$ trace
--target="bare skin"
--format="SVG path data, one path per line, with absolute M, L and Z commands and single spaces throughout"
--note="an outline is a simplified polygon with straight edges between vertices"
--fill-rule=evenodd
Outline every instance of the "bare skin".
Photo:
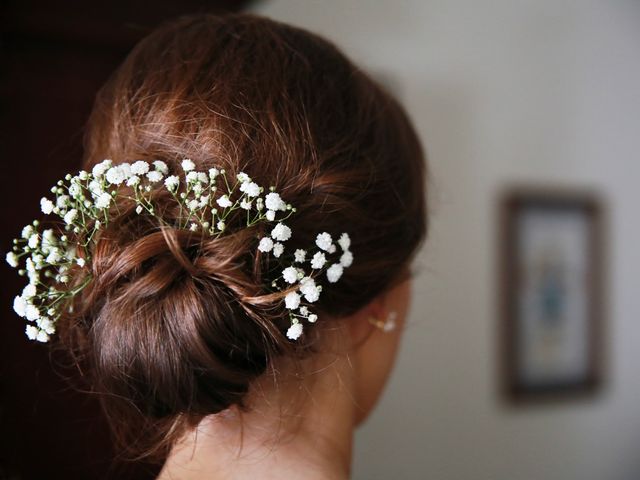
M 383 390 L 393 366 L 400 340 L 402 327 L 410 304 L 411 279 L 384 293 L 358 312 L 335 323 L 336 327 L 323 333 L 327 346 L 324 353 L 315 355 L 294 366 L 286 360 L 281 361 L 253 385 L 248 397 L 249 412 L 241 413 L 235 408 L 207 417 L 173 448 L 158 479 L 163 480 L 241 479 L 286 480 L 344 480 L 350 477 L 353 438 L 355 427 L 364 420 L 373 409 Z M 394 331 L 386 333 L 372 326 L 369 320 L 370 316 L 384 319 L 390 311 L 396 311 L 398 326 Z

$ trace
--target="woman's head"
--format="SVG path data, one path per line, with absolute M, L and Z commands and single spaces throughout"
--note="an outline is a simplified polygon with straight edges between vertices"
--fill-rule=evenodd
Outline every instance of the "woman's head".
M 266 296 L 273 264 L 255 256 L 259 227 L 241 228 L 241 223 L 229 226 L 230 235 L 197 241 L 185 231 L 158 232 L 157 224 L 123 217 L 106 228 L 93 253 L 93 281 L 83 293 L 77 320 L 66 331 L 91 364 L 92 379 L 117 430 L 127 440 L 148 438 L 149 446 L 163 445 L 203 417 L 243 403 L 248 390 L 274 358 L 304 358 L 318 350 L 323 329 L 332 322 L 348 322 L 405 278 L 407 267 L 426 234 L 427 222 L 424 188 L 425 162 L 415 131 L 398 103 L 327 41 L 304 30 L 252 15 L 215 16 L 201 15 L 180 18 L 157 29 L 138 44 L 98 94 L 85 134 L 85 169 L 109 157 L 115 164 L 137 160 L 162 160 L 176 169 L 181 159 L 190 158 L 200 171 L 216 165 L 233 174 L 244 171 L 261 185 L 274 185 L 285 200 L 296 206 L 297 212 L 287 221 L 301 245 L 310 245 L 317 231 L 349 232 L 354 261 L 337 284 L 326 286 L 317 305 L 319 319 L 297 343 L 285 337 L 287 318 Z

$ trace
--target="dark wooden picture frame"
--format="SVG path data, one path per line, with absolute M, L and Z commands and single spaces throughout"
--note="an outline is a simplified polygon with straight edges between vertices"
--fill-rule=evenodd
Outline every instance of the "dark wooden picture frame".
M 604 239 L 604 202 L 595 192 L 519 187 L 504 192 L 500 201 L 500 235 L 501 284 L 502 375 L 503 391 L 510 402 L 552 399 L 595 393 L 602 384 L 603 365 Z

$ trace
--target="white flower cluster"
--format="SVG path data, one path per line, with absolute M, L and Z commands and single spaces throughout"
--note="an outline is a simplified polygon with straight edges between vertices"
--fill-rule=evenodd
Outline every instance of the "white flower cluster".
M 77 241 L 70 241 L 66 233 L 57 237 L 52 228 L 38 232 L 39 221 L 35 220 L 23 228 L 20 239 L 14 239 L 13 250 L 6 255 L 6 262 L 13 267 L 19 267 L 21 258 L 25 257 L 25 268 L 19 269 L 19 275 L 28 275 L 29 283 L 14 300 L 13 306 L 16 313 L 27 320 L 26 335 L 33 340 L 46 342 L 55 331 L 56 320 L 61 316 L 67 301 L 85 287 L 91 279 L 90 268 L 79 282 L 72 282 L 71 270 L 87 266 L 91 260 L 91 243 L 97 231 L 121 213 L 115 200 L 117 195 L 132 200 L 136 214 L 148 213 L 166 224 L 154 206 L 154 194 L 163 184 L 180 206 L 180 217 L 172 227 L 219 236 L 224 232 L 229 214 L 239 210 L 246 211 L 246 227 L 262 221 L 276 223 L 269 235 L 258 240 L 258 250 L 278 258 L 284 254 L 284 243 L 291 238 L 292 230 L 283 222 L 297 210 L 283 201 L 273 186 L 263 198 L 264 189 L 243 172 L 238 173 L 234 184 L 230 185 L 224 169 L 211 168 L 206 172 L 196 171 L 194 162 L 188 158 L 181 161 L 182 175 L 170 174 L 167 164 L 159 160 L 150 163 L 142 160 L 115 165 L 107 159 L 94 166 L 91 172 L 81 171 L 75 176 L 68 174 L 50 190 L 57 197 L 53 200 L 43 197 L 40 202 L 42 213 L 55 214 L 62 220 L 65 230 L 77 235 Z M 313 255 L 301 248 L 294 251 L 291 264 L 282 270 L 282 276 L 272 282 L 272 287 L 287 291 L 296 283 L 296 290 L 288 293 L 284 300 L 292 323 L 286 336 L 294 341 L 303 333 L 302 318 L 312 323 L 318 319 L 301 300 L 312 303 L 318 300 L 322 287 L 316 284 L 315 277 L 327 264 L 326 275 L 329 282 L 336 283 L 353 261 L 348 233 L 343 233 L 337 241 L 342 252 L 338 261 L 330 262 L 327 257 L 338 251 L 330 234 L 323 232 L 318 234 L 315 242 L 318 249 Z M 217 191 L 221 179 L 227 190 L 223 193 Z M 312 272 L 308 273 L 303 268 L 308 259 Z M 54 279 L 47 282 L 43 277 Z
M 313 273 L 322 270 L 329 262 L 326 256 L 336 252 L 337 248 L 333 242 L 331 235 L 325 231 L 317 235 L 315 243 L 319 249 L 308 261 L 312 271 L 309 275 L 304 268 L 310 253 L 302 249 L 296 249 L 294 253 L 293 264 L 283 269 L 280 277 L 272 283 L 272 287 L 277 287 L 282 290 L 289 289 L 291 284 L 297 284 L 297 288 L 285 295 L 285 306 L 289 311 L 291 325 L 287 332 L 287 337 L 295 341 L 303 332 L 303 324 L 299 321 L 304 318 L 313 324 L 317 319 L 317 315 L 309 312 L 308 306 L 300 304 L 303 299 L 307 302 L 312 303 L 317 301 L 323 286 L 317 285 Z M 271 231 L 270 236 L 262 237 L 257 248 L 262 252 L 270 252 L 276 257 L 280 257 L 284 251 L 284 242 L 291 237 L 291 229 L 280 222 Z M 344 268 L 349 267 L 354 259 L 350 249 L 350 238 L 347 233 L 343 233 L 337 241 L 341 248 L 342 253 L 338 261 L 330 265 L 326 270 L 327 280 L 331 283 L 337 282 L 343 274 Z M 284 287 L 278 287 L 278 281 L 281 277 L 284 281 Z

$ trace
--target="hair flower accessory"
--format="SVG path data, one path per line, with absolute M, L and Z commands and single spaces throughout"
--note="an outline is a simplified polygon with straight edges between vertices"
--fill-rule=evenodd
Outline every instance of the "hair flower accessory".
M 267 235 L 256 239 L 258 252 L 271 255 L 284 263 L 279 276 L 271 282 L 271 288 L 287 292 L 282 301 L 291 322 L 285 336 L 296 341 L 303 333 L 303 319 L 313 324 L 319 317 L 308 306 L 318 300 L 323 286 L 316 283 L 323 271 L 329 284 L 337 282 L 353 261 L 350 236 L 344 232 L 336 241 L 342 253 L 332 258 L 337 249 L 330 232 L 317 233 L 315 244 L 317 251 L 297 249 L 290 255 L 285 254 L 285 243 L 292 238 L 292 230 L 285 222 L 297 209 L 285 202 L 272 186 L 263 197 L 264 189 L 242 171 L 231 184 L 224 169 L 209 168 L 207 172 L 198 172 L 192 159 L 183 159 L 180 164 L 183 172 L 170 174 L 168 165 L 159 159 L 150 163 L 143 160 L 115 165 L 109 158 L 93 166 L 91 173 L 83 170 L 74 175 L 68 174 L 51 188 L 55 201 L 43 196 L 40 201 L 41 212 L 59 217 L 60 235 L 51 228 L 39 231 L 40 223 L 37 219 L 22 229 L 20 238 L 14 239 L 12 251 L 6 253 L 6 262 L 16 269 L 24 259 L 24 267 L 18 270 L 19 275 L 28 277 L 29 282 L 13 302 L 14 311 L 28 321 L 25 332 L 29 339 L 45 343 L 56 330 L 56 322 L 66 308 L 72 312 L 69 300 L 91 282 L 91 244 L 96 241 L 96 233 L 119 215 L 117 197 L 124 197 L 134 202 L 136 215 L 154 215 L 163 225 L 168 225 L 162 216 L 158 215 L 153 193 L 164 186 L 178 204 L 181 214 L 171 227 L 188 230 L 218 237 L 226 231 L 230 213 L 243 211 L 248 228 L 262 221 L 272 223 Z M 87 269 L 79 284 L 71 281 L 72 269 Z

